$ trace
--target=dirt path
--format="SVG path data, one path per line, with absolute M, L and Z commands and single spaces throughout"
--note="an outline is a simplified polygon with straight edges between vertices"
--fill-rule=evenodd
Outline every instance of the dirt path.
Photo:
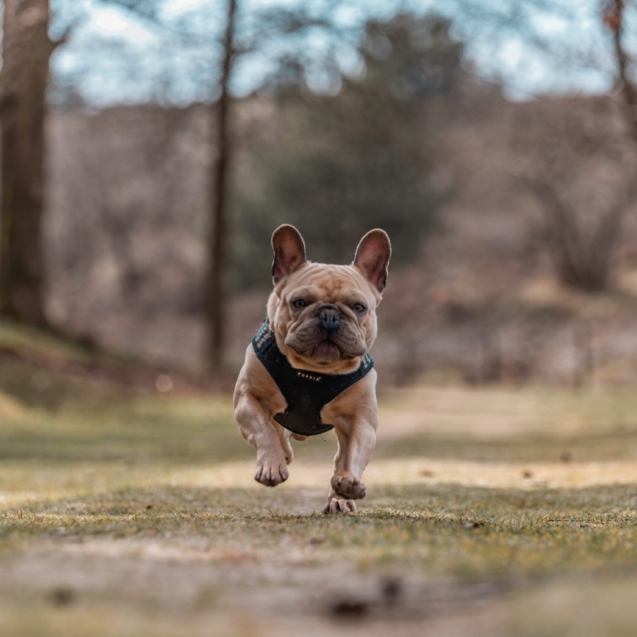
M 87 622 L 90 609 L 100 614 L 107 608 L 115 625 L 124 623 L 134 616 L 162 618 L 165 627 L 181 625 L 188 635 L 210 634 L 269 635 L 282 630 L 292 630 L 291 634 L 324 635 L 345 634 L 386 635 L 388 630 L 397 635 L 420 635 L 434 624 L 448 620 L 457 625 L 468 622 L 484 605 L 501 599 L 510 589 L 510 582 L 467 583 L 394 575 L 389 572 L 366 573 L 350 564 L 308 564 L 286 559 L 255 560 L 245 556 L 221 561 L 197 557 L 197 551 L 181 552 L 168 540 L 157 542 L 91 540 L 77 546 L 47 546 L 1 562 L 3 575 L 0 585 L 0 627 L 3 607 L 12 602 L 17 610 L 29 603 L 43 618 L 62 608 L 75 615 L 75 627 Z M 93 635 L 109 634 L 99 629 Z M 143 619 L 146 628 L 154 629 Z

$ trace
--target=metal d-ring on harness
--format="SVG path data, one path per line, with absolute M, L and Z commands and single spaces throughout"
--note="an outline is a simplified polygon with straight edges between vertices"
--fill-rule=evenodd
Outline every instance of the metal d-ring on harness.
M 252 339 L 252 344 L 258 357 L 279 388 L 287 403 L 287 411 L 275 414 L 274 419 L 285 428 L 295 433 L 306 436 L 317 435 L 333 429 L 332 424 L 322 422 L 320 416 L 321 409 L 344 391 L 366 376 L 373 369 L 374 361 L 368 353 L 357 370 L 347 374 L 326 374 L 297 369 L 292 366 L 278 348 L 274 334 L 269 326 L 269 321 L 267 318 Z

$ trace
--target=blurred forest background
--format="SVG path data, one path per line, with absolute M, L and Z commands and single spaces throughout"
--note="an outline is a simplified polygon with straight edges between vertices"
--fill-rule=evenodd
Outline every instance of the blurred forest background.
M 134 357 L 190 369 L 237 370 L 250 337 L 261 321 L 270 284 L 270 233 L 281 222 L 296 224 L 306 238 L 310 259 L 349 263 L 361 234 L 378 225 L 389 232 L 395 249 L 374 354 L 384 383 L 398 385 L 424 379 L 484 382 L 628 385 L 637 381 L 637 87 L 637 5 L 626 0 L 498 0 L 369 3 L 341 0 L 281 3 L 249 0 L 50 0 L 5 0 L 1 75 L 2 177 L 0 312 L 10 318 Z

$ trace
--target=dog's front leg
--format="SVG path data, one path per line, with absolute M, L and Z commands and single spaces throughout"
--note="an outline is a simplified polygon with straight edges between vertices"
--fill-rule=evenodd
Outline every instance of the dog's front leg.
M 375 413 L 351 420 L 343 419 L 336 430 L 339 445 L 334 464 L 335 469 L 331 484 L 331 489 L 324 513 L 355 512 L 356 508 L 354 500 L 364 498 L 366 494 L 366 486 L 361 480 L 363 472 L 371 459 L 375 448 L 376 440 L 377 417 Z
M 257 458 L 255 476 L 255 480 L 266 486 L 274 487 L 288 479 L 289 475 L 286 465 L 292 460 L 292 451 L 287 438 L 282 437 L 267 417 L 258 399 L 248 392 L 243 392 L 235 397 L 235 418 L 242 434 L 249 444 L 253 445 L 257 451 Z

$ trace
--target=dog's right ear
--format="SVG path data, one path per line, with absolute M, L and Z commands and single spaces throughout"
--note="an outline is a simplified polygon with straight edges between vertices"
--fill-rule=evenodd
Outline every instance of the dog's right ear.
M 272 267 L 272 273 L 273 281 L 275 285 L 290 274 L 306 261 L 305 243 L 299 232 L 293 225 L 285 224 L 278 227 L 274 232 L 272 238 L 272 245 L 274 253 L 274 259 Z

